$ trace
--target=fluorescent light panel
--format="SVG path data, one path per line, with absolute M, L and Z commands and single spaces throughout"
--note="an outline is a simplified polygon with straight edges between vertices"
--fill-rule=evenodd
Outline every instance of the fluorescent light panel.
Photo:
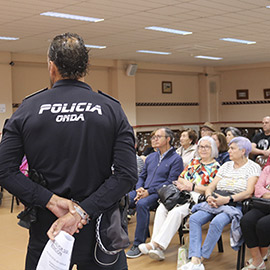
M 156 54 L 165 55 L 169 55 L 172 53 L 168 52 L 161 52 L 157 51 L 143 50 L 137 50 L 136 52 L 141 53 Z
M 99 49 L 103 49 L 107 47 L 105 46 L 91 45 L 86 44 L 85 46 L 89 48 Z
M 231 42 L 239 43 L 244 44 L 249 44 L 247 45 L 252 44 L 256 44 L 256 41 L 251 41 L 238 39 L 232 38 L 221 38 L 220 40 Z
M 217 57 L 207 56 L 197 55 L 199 56 L 195 56 L 195 58 L 205 59 L 212 60 L 220 60 L 224 59 L 221 57 Z
M 185 35 L 192 34 L 192 32 L 190 32 L 179 30 L 167 28 L 154 26 L 150 26 L 152 27 L 145 27 L 145 29 L 149 30 L 153 30 L 158 31 L 170 33 L 182 35 Z
M 93 22 L 97 22 L 104 21 L 104 19 L 89 17 L 75 15 L 62 13 L 52 12 L 44 12 L 39 15 L 55 17 L 59 18 L 70 19 L 84 21 Z
M 0 40 L 17 40 L 20 38 L 10 37 L 0 36 Z

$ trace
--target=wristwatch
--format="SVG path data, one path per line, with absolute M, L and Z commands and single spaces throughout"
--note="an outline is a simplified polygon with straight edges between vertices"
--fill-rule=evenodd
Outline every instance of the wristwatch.
M 230 198 L 229 203 L 233 203 L 234 201 L 233 197 L 232 196 L 231 194 L 229 197 Z

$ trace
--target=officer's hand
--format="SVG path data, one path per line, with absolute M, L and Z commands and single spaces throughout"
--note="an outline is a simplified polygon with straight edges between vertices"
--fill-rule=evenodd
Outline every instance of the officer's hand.
M 56 235 L 62 230 L 72 235 L 76 232 L 78 233 L 79 231 L 83 226 L 82 222 L 80 221 L 82 220 L 80 216 L 76 213 L 75 214 L 71 214 L 69 211 L 67 214 L 57 219 L 51 226 L 47 233 L 48 237 L 52 240 L 54 240 Z
M 69 212 L 72 214 L 73 214 L 76 212 L 74 208 L 74 203 L 70 200 L 60 197 L 54 194 L 49 201 L 46 206 L 55 216 L 60 217 L 64 216 L 65 215 Z

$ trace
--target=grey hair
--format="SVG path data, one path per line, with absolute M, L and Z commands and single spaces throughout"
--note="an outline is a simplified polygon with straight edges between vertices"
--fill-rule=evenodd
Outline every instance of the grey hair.
M 234 138 L 230 141 L 229 146 L 233 143 L 235 143 L 238 147 L 239 149 L 243 149 L 245 150 L 245 154 L 244 154 L 247 158 L 252 149 L 252 145 L 249 139 L 246 138 L 241 136 L 239 136 Z
M 241 135 L 241 131 L 237 128 L 233 127 L 229 127 L 225 129 L 225 133 L 226 135 L 228 131 L 230 131 L 234 137 L 242 136 Z
M 155 131 L 162 129 L 165 131 L 165 136 L 170 138 L 169 145 L 172 146 L 173 146 L 174 140 L 174 134 L 172 130 L 170 128 L 166 127 L 162 127 L 160 128 L 159 128 Z
M 198 146 L 199 146 L 201 142 L 206 140 L 207 141 L 211 144 L 211 157 L 213 158 L 217 158 L 218 156 L 218 149 L 216 143 L 212 137 L 209 136 L 205 136 L 201 138 L 198 142 Z M 198 155 L 198 148 L 200 147 L 197 147 L 197 157 Z

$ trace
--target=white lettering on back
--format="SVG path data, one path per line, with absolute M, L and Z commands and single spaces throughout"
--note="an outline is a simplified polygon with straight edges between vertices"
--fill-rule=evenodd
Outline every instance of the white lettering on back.
M 101 106 L 99 105 L 97 105 L 95 106 L 88 111 L 93 112 L 97 111 L 99 115 L 102 115 Z
M 85 117 L 84 113 L 87 112 L 94 113 L 95 111 L 98 115 L 102 115 L 102 109 L 100 105 L 96 105 L 92 108 L 92 103 L 82 102 L 78 102 L 80 103 L 73 103 L 70 105 L 67 103 L 43 104 L 40 106 L 39 113 L 37 114 L 42 114 L 46 112 L 49 113 L 53 114 L 57 114 L 56 119 L 55 117 L 56 122 L 68 122 L 85 121 Z M 73 112 L 80 112 L 80 114 L 69 114 Z
M 40 106 L 39 114 L 42 114 L 44 112 L 42 111 L 49 110 L 51 109 L 51 104 L 44 104 Z

